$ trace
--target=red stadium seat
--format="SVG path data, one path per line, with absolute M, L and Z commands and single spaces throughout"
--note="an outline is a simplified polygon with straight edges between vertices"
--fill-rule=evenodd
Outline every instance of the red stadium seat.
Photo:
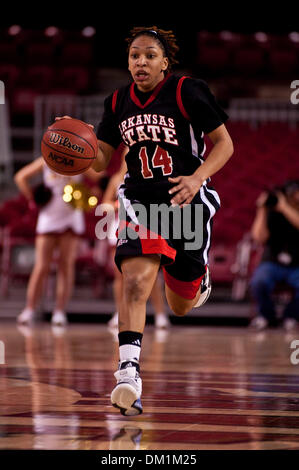
M 51 92 L 51 93 L 55 93 L 55 88 L 68 88 L 76 92 L 80 92 L 88 90 L 89 80 L 90 80 L 89 73 L 88 69 L 86 67 L 72 66 L 68 66 L 66 67 L 62 67 L 55 70 L 55 78 Z
M 93 46 L 91 43 L 78 41 L 78 42 L 71 43 L 67 44 L 62 48 L 59 60 L 61 66 L 74 65 L 74 66 L 83 65 L 87 66 L 92 64 L 94 59 L 93 50 Z
M 222 245 L 214 243 L 210 251 L 209 256 L 209 263 L 210 267 L 213 277 L 213 282 L 220 284 L 231 284 L 234 278 L 232 267 L 235 262 L 235 245 Z
M 20 251 L 31 250 L 32 252 L 34 245 L 35 233 L 36 217 L 29 215 L 25 215 L 21 218 L 15 220 L 5 227 L 3 234 L 3 250 L 1 264 L 0 289 L 0 295 L 4 297 L 9 295 L 9 289 L 14 278 L 23 278 L 28 279 L 32 269 L 32 264 L 23 266 L 20 265 L 19 258 Z
M 12 279 L 16 277 L 19 277 L 28 279 L 32 266 L 22 266 L 18 265 L 18 256 L 23 249 L 32 251 L 35 237 L 35 229 L 37 217 L 37 210 L 29 210 L 27 199 L 23 195 L 19 195 L 4 202 L 0 208 L 0 224 L 3 228 L 2 233 L 2 253 L 0 279 L 0 294 L 4 296 L 8 295 Z
M 56 47 L 54 44 L 44 41 L 45 42 L 29 43 L 26 45 L 25 54 L 25 59 L 26 65 L 53 65 L 57 57 L 56 54 Z
M 26 86 L 32 88 L 36 91 L 43 93 L 47 93 L 50 88 L 51 88 L 53 81 L 54 72 L 52 67 L 45 65 L 37 65 L 31 66 L 26 68 L 23 72 L 21 84 L 22 86 Z
M 229 50 L 223 47 L 216 46 L 212 45 L 206 45 L 208 46 L 203 46 L 199 48 L 197 59 L 198 64 L 200 69 L 214 71 L 220 70 L 222 71 L 228 67 L 230 63 L 230 54 Z
M 27 87 L 18 87 L 14 92 L 11 102 L 12 109 L 13 113 L 17 114 L 33 115 L 34 107 L 36 98 L 39 94 L 39 92 L 31 88 Z
M 247 46 L 246 48 L 242 48 L 238 50 L 236 50 L 233 56 L 232 61 L 233 66 L 234 70 L 238 73 L 249 73 L 253 75 L 260 72 L 264 70 L 265 64 L 265 54 L 263 50 L 258 46 Z
M 13 64 L 9 64 L 1 63 L 0 68 L 0 80 L 4 82 L 6 91 L 9 95 L 12 92 L 17 82 L 21 72 L 20 68 Z
M 13 43 L 8 42 L 6 43 L 0 43 L 0 63 L 3 64 L 12 64 L 17 65 L 20 59 L 19 50 L 18 52 L 17 46 Z
M 270 71 L 275 74 L 281 76 L 288 76 L 292 78 L 291 74 L 299 70 L 298 66 L 299 58 L 299 53 L 295 49 L 285 48 L 270 50 L 268 59 Z

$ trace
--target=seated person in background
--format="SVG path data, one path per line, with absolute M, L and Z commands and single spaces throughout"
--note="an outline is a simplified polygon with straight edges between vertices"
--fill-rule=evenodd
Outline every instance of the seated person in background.
M 294 291 L 291 301 L 287 304 L 283 314 L 283 326 L 287 331 L 296 328 L 299 318 L 299 180 L 288 181 L 281 187 L 269 192 L 262 193 L 257 200 L 257 210 L 255 219 L 251 230 L 252 236 L 255 241 L 264 245 L 262 260 L 254 272 L 250 284 L 250 290 L 257 304 L 258 314 L 252 321 L 250 326 L 260 331 L 269 326 L 276 326 L 276 315 L 275 306 L 271 295 L 278 283 L 284 283 L 291 287 Z

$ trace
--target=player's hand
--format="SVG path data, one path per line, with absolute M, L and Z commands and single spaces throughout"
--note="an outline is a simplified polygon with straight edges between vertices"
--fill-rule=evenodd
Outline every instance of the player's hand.
M 62 119 L 73 119 L 72 117 L 65 115 L 66 116 L 59 117 L 55 117 L 55 121 L 58 121 Z M 91 124 L 86 123 L 90 128 L 94 129 L 94 126 Z
M 181 209 L 182 208 L 189 204 L 192 200 L 199 190 L 203 182 L 199 179 L 198 175 L 195 176 L 193 175 L 188 176 L 169 177 L 168 180 L 172 183 L 177 183 L 169 190 L 169 194 L 174 195 L 170 201 L 173 206 L 179 205 Z

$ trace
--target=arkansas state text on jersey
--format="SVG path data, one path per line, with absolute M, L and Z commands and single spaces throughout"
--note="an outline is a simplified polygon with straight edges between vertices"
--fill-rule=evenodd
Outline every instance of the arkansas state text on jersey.
M 155 142 L 159 142 L 163 141 L 170 144 L 179 145 L 178 140 L 175 138 L 176 132 L 173 118 L 168 118 L 163 115 L 153 114 L 139 114 L 122 121 L 119 127 L 124 142 L 130 147 L 136 143 L 148 140 Z

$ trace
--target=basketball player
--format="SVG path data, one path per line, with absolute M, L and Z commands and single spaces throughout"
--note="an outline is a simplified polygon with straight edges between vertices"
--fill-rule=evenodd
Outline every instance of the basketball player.
M 120 220 L 115 261 L 123 276 L 124 287 L 122 304 L 119 314 L 119 368 L 115 375 L 117 383 L 111 394 L 111 403 L 127 416 L 136 415 L 142 412 L 141 396 L 142 390 L 139 361 L 146 314 L 146 304 L 161 264 L 166 284 L 165 290 L 168 304 L 176 315 L 183 316 L 194 307 L 202 305 L 207 299 L 211 290 L 208 263 L 208 254 L 211 238 L 212 218 L 221 204 L 217 192 L 209 186 L 210 177 L 224 166 L 233 153 L 233 144 L 224 124 L 227 114 L 221 109 L 204 81 L 187 77 L 179 77 L 171 73 L 171 66 L 177 62 L 175 58 L 178 48 L 173 32 L 153 28 L 134 28 L 128 40 L 128 67 L 133 79 L 133 83 L 116 91 L 106 99 L 104 115 L 97 131 L 99 142 L 97 160 L 92 166 L 97 172 L 106 168 L 114 151 L 122 140 L 128 148 L 126 159 L 128 171 L 124 183 L 119 190 L 119 199 L 124 208 L 125 214 Z M 186 249 L 184 235 L 177 239 L 173 234 L 163 238 L 165 218 L 159 218 L 158 232 L 154 238 L 150 227 L 143 227 L 132 204 L 138 202 L 150 212 L 153 204 L 166 204 L 168 208 L 189 208 L 195 219 L 197 205 L 203 209 L 202 223 L 194 230 L 203 232 L 203 243 L 199 249 Z M 207 158 L 203 159 L 205 148 L 204 133 L 212 140 L 213 147 Z M 172 224 L 169 217 L 169 230 L 175 232 L 178 227 Z M 138 229 L 149 237 L 140 236 L 133 239 Z

